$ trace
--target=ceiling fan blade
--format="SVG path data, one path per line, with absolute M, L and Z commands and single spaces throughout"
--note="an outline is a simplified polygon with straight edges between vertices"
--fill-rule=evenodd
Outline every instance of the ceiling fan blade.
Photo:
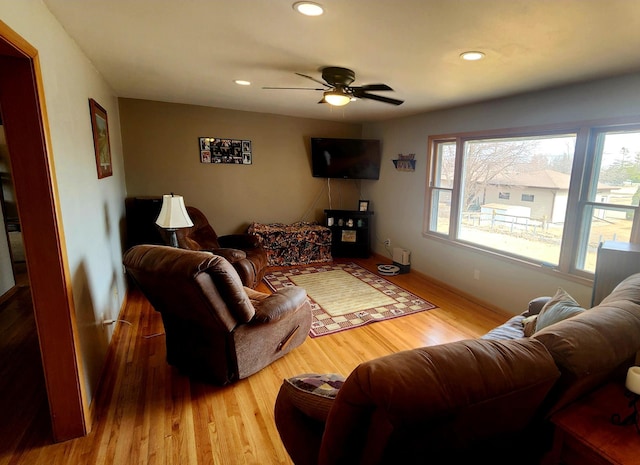
M 327 88 L 331 88 L 333 87 L 324 82 L 307 75 L 299 73 L 296 72 L 295 74 L 302 77 L 309 79 L 322 85 L 326 87 Z
M 370 91 L 393 91 L 393 89 L 387 85 L 385 84 L 368 84 L 370 85 L 365 85 L 358 87 L 350 87 L 355 90 Z
M 402 100 L 394 99 L 364 92 L 354 92 L 354 96 L 358 98 L 365 99 L 370 99 L 378 101 L 395 105 L 400 105 L 405 102 Z
M 322 85 L 324 88 L 282 87 L 262 87 L 262 89 L 303 90 L 324 91 L 324 95 L 318 103 L 328 103 L 325 97 L 328 94 L 338 94 L 349 97 L 374 100 L 394 105 L 401 105 L 405 101 L 369 93 L 369 91 L 394 91 L 391 87 L 382 83 L 377 83 L 351 87 L 350 85 L 355 79 L 355 73 L 350 69 L 335 67 L 327 67 L 322 70 L 322 81 L 311 76 L 296 72 L 295 74 L 315 82 Z
M 285 87 L 262 87 L 262 89 L 272 89 L 297 90 L 309 90 L 320 91 L 324 91 L 327 89 L 319 88 L 303 88 L 295 87 L 297 88 Z

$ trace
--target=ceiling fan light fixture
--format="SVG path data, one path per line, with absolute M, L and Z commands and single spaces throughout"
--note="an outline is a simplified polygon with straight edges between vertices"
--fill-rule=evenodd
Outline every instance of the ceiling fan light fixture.
M 307 16 L 319 16 L 323 14 L 324 10 L 322 6 L 318 4 L 313 2 L 301 1 L 302 2 L 297 2 L 293 4 L 293 8 L 300 13 Z
M 477 61 L 482 59 L 486 56 L 483 52 L 477 51 L 468 51 L 461 54 L 460 58 L 466 61 Z
M 353 99 L 348 95 L 338 90 L 332 90 L 324 92 L 324 100 L 328 103 L 333 106 L 343 106 L 347 104 Z

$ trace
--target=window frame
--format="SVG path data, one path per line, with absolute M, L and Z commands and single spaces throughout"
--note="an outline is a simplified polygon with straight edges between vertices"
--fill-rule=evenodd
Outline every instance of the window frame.
M 436 239 L 512 261 L 553 270 L 581 278 L 593 280 L 594 273 L 577 268 L 577 264 L 583 242 L 582 231 L 585 215 L 589 205 L 602 208 L 618 208 L 622 206 L 587 200 L 588 189 L 592 181 L 595 157 L 600 155 L 597 151 L 598 135 L 608 132 L 640 130 L 640 116 L 550 125 L 533 126 L 428 136 L 427 147 L 427 173 L 423 221 L 423 236 Z M 485 139 L 550 136 L 575 133 L 576 139 L 570 181 L 564 227 L 560 245 L 560 253 L 558 265 L 550 266 L 542 262 L 478 244 L 465 241 L 459 238 L 460 207 L 460 197 L 464 157 L 464 144 L 468 141 L 476 141 Z M 453 184 L 451 188 L 444 188 L 436 185 L 434 164 L 436 161 L 438 145 L 455 142 L 455 156 Z M 451 194 L 451 202 L 448 233 L 438 232 L 434 227 L 434 212 L 432 205 L 434 191 L 450 190 Z M 635 211 L 629 243 L 640 243 L 640 206 L 624 206 Z

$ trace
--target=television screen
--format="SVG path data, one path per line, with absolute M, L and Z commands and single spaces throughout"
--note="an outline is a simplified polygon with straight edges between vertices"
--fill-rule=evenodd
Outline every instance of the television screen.
M 353 179 L 368 179 L 375 180 L 379 179 L 381 156 L 381 145 L 379 140 L 365 139 L 312 138 L 311 139 L 312 177 Z

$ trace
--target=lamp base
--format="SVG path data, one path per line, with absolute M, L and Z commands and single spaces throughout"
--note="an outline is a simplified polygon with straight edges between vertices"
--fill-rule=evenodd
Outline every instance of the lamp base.
M 629 407 L 633 407 L 633 410 L 626 418 L 622 419 L 619 414 L 613 414 L 611 418 L 611 422 L 612 424 L 620 426 L 635 425 L 637 432 L 640 434 L 639 415 L 637 407 L 637 401 L 639 400 L 640 396 L 634 393 L 627 393 L 626 395 L 632 399 L 629 403 Z
M 178 248 L 178 244 L 177 237 L 176 233 L 177 229 L 167 229 L 167 231 L 169 234 L 170 241 L 170 245 L 173 247 Z

